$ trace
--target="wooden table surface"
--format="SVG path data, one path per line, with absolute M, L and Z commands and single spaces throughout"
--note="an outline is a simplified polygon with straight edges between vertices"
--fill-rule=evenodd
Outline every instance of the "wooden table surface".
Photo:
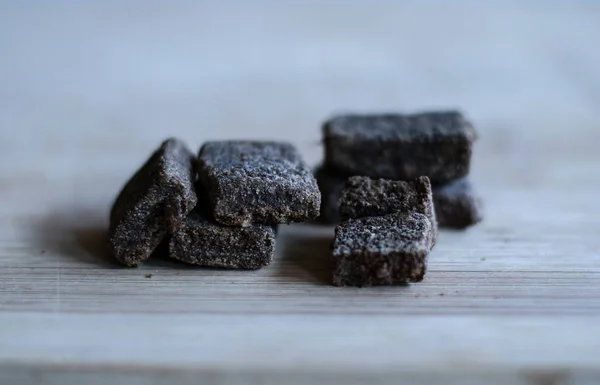
M 478 2 L 437 5 L 413 2 L 351 3 L 333 2 L 229 4 L 81 2 L 1 2 L 0 8 L 0 384 L 197 384 L 366 383 L 405 384 L 600 384 L 600 203 L 600 8 L 595 2 Z M 322 159 L 319 124 L 333 113 L 347 111 L 409 111 L 447 107 L 461 107 L 475 123 L 482 137 L 477 144 L 472 176 L 486 203 L 486 221 L 465 232 L 441 231 L 424 282 L 404 287 L 336 288 L 330 284 L 329 248 L 334 228 L 304 225 L 282 226 L 273 265 L 255 272 L 200 269 L 156 259 L 137 269 L 120 268 L 111 261 L 105 246 L 108 211 L 119 188 L 164 137 L 179 136 L 195 148 L 210 138 L 270 138 L 293 141 L 313 166 Z

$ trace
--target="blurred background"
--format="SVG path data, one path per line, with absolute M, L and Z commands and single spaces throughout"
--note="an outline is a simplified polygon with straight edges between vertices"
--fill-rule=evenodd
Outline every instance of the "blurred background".
M 473 120 L 481 135 L 473 164 L 473 177 L 488 198 L 489 206 L 508 204 L 518 198 L 507 195 L 511 190 L 587 188 L 599 180 L 596 146 L 600 141 L 600 49 L 600 3 L 592 1 L 458 1 L 329 1 L 230 1 L 226 2 L 160 1 L 4 1 L 0 3 L 0 173 L 4 201 L 30 200 L 46 210 L 98 216 L 103 223 L 117 190 L 166 136 L 179 136 L 195 150 L 207 139 L 240 138 L 282 139 L 295 143 L 312 166 L 322 159 L 320 124 L 328 117 L 339 112 L 405 112 L 442 108 L 459 108 Z M 494 193 L 503 187 L 503 200 L 496 204 Z M 18 222 L 22 206 L 10 218 Z
M 0 83 L 1 171 L 5 175 L 17 166 L 29 175 L 41 178 L 70 174 L 83 165 L 97 177 L 128 175 L 165 136 L 180 136 L 196 148 L 206 139 L 233 137 L 288 139 L 298 145 L 312 164 L 319 160 L 320 123 L 333 113 L 347 111 L 410 111 L 458 106 L 476 122 L 482 134 L 481 151 L 507 151 L 512 146 L 526 146 L 523 156 L 537 150 L 555 151 L 555 146 L 575 154 L 595 145 L 600 119 L 597 109 L 600 99 L 600 6 L 594 1 L 539 2 L 535 1 L 448 2 L 388 1 L 253 1 L 249 2 L 135 1 L 3 1 L 0 5 Z M 507 158 L 508 166 L 521 167 Z

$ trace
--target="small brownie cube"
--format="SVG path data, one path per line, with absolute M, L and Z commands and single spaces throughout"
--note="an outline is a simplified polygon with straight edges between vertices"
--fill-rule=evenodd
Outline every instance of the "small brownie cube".
M 219 224 L 214 221 L 207 210 L 200 203 L 185 220 L 180 228 L 172 236 L 169 243 L 169 253 L 170 257 L 183 262 L 203 266 L 236 269 L 257 269 L 269 265 L 274 257 L 276 232 L 274 227 L 266 225 L 257 224 L 245 227 L 232 227 Z
M 273 225 L 281 223 L 303 222 L 316 218 L 319 214 L 321 196 L 315 179 L 310 170 L 305 164 L 296 148 L 290 144 L 281 142 L 237 141 L 218 141 L 205 143 L 199 154 L 199 176 L 209 193 L 214 219 L 219 223 L 230 226 L 248 226 L 254 223 Z
M 427 177 L 420 177 L 410 181 L 395 181 L 383 179 L 372 179 L 368 177 L 355 176 L 347 179 L 346 183 L 339 200 L 339 212 L 343 220 L 385 215 L 397 212 L 406 212 L 413 211 L 423 214 L 429 219 L 432 226 L 433 246 L 437 231 L 437 224 L 432 197 L 431 183 Z
M 434 206 L 438 222 L 440 227 L 462 229 L 479 223 L 483 218 L 483 207 L 482 200 L 476 193 L 469 179 L 463 178 L 443 185 L 433 186 L 433 196 Z
M 333 283 L 338 286 L 355 286 L 362 287 L 376 285 L 388 285 L 422 281 L 426 271 L 428 254 L 431 247 L 432 237 L 431 223 L 427 217 L 422 214 L 414 212 L 400 212 L 376 217 L 367 217 L 345 221 L 336 227 L 333 248 L 333 258 L 334 262 Z
M 195 177 L 194 166 L 194 156 L 180 140 L 168 139 L 154 152 L 150 158 L 127 183 L 118 196 L 111 210 L 109 234 L 111 250 L 118 261 L 127 266 L 135 266 L 148 258 L 169 232 L 175 231 L 198 202 L 193 184 Z
M 321 195 L 321 200 L 320 215 L 317 221 L 322 224 L 338 224 L 341 220 L 339 211 L 338 202 L 345 184 L 347 177 L 331 171 L 320 165 L 315 171 L 315 175 Z
M 323 131 L 325 146 L 325 165 L 329 168 L 335 169 L 350 175 L 359 175 L 396 180 L 409 180 L 422 176 L 428 176 L 432 182 L 439 183 L 447 182 L 467 175 L 469 171 L 473 143 L 476 138 L 474 127 L 458 112 L 453 111 L 445 112 L 428 112 L 408 115 L 394 114 L 366 115 L 348 115 L 332 118 L 324 124 Z

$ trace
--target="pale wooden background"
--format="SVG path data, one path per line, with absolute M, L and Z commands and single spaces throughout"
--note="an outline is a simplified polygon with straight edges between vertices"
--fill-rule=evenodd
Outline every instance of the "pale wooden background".
M 600 383 L 600 63 L 600 6 L 593 2 L 475 2 L 440 5 L 411 2 L 255 3 L 248 5 L 98 1 L 75 5 L 36 2 L 1 2 L 0 15 L 0 384 L 90 384 L 303 383 L 570 384 Z M 175 134 L 197 148 L 204 140 L 220 138 L 273 138 L 293 141 L 313 165 L 321 159 L 319 123 L 334 112 L 404 110 L 457 106 L 474 120 L 481 134 L 474 161 L 473 177 L 486 201 L 486 222 L 466 232 L 441 232 L 425 282 L 405 287 L 342 289 L 329 286 L 328 248 L 333 229 L 296 225 L 281 228 L 275 264 L 256 272 L 202 270 L 158 259 L 138 269 L 120 269 L 107 258 L 104 240 L 108 210 L 121 185 L 164 137 Z

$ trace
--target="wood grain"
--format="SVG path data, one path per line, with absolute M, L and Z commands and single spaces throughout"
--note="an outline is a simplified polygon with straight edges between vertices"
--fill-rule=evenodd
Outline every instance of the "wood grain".
M 532 2 L 432 5 L 411 2 L 232 5 L 146 3 L 145 7 L 93 1 L 79 5 L 5 2 L 0 5 L 0 275 L 0 384 L 48 384 L 279 383 L 592 384 L 600 383 L 600 153 L 596 150 L 600 139 L 600 52 L 595 48 L 600 36 L 600 6 L 587 2 L 542 5 Z M 107 214 L 118 189 L 162 139 L 175 134 L 196 148 L 205 140 L 220 138 L 269 138 L 293 141 L 313 166 L 322 158 L 319 123 L 339 111 L 407 111 L 460 106 L 474 121 L 480 133 L 471 177 L 485 199 L 486 220 L 466 232 L 441 231 L 424 283 L 399 287 L 333 288 L 328 254 L 334 228 L 309 225 L 281 226 L 274 264 L 255 272 L 192 268 L 158 256 L 138 269 L 117 267 L 106 250 Z

